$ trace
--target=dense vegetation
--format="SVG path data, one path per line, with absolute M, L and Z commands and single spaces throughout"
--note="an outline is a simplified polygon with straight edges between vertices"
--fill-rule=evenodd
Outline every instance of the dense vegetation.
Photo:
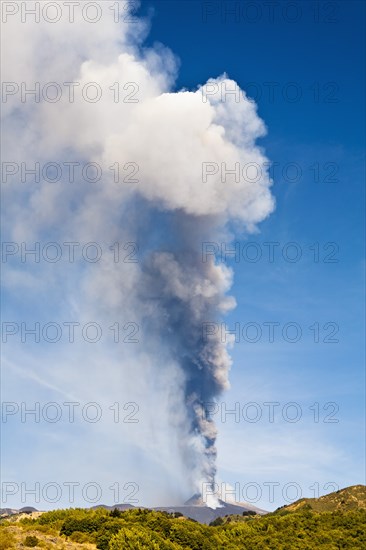
M 132 509 L 122 512 L 116 509 L 111 511 L 102 508 L 94 510 L 77 509 L 59 510 L 43 513 L 34 518 L 4 518 L 0 524 L 0 550 L 20 549 L 24 547 L 37 547 L 46 550 L 96 550 L 143 550 L 310 550 L 314 549 L 333 550 L 345 549 L 360 550 L 366 547 L 366 487 L 354 486 L 317 499 L 302 499 L 273 513 L 261 516 L 246 512 L 239 516 L 228 516 L 216 519 L 209 527 L 176 514 L 145 509 Z
M 103 509 L 95 510 L 70 509 L 48 512 L 35 519 L 24 519 L 20 522 L 25 531 L 30 530 L 34 533 L 57 533 L 63 540 L 88 545 L 92 544 L 101 550 L 145 549 L 150 550 L 271 550 L 305 550 L 321 548 L 325 550 L 352 549 L 366 548 L 365 526 L 366 522 L 366 510 L 362 509 L 355 510 L 318 513 L 308 509 L 292 512 L 284 510 L 280 513 L 269 514 L 263 517 L 257 516 L 246 516 L 239 518 L 225 518 L 222 524 L 207 526 L 185 518 L 177 518 L 167 513 L 141 509 L 135 509 L 122 512 L 115 511 L 111 512 Z M 16 547 L 11 536 L 0 537 L 0 550 Z M 32 537 L 28 535 L 23 541 L 23 545 L 31 546 Z M 9 528 L 10 522 L 5 522 L 3 533 Z M 46 545 L 39 543 L 40 548 Z

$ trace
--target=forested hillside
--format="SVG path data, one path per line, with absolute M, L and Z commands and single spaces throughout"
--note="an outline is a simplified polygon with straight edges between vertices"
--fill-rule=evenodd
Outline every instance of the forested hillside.
M 1 520 L 0 537 L 0 550 L 23 549 L 27 547 L 66 550 L 123 550 L 127 549 L 168 550 L 300 550 L 318 549 L 331 550 L 345 549 L 360 550 L 366 547 L 366 531 L 365 486 L 356 486 L 316 499 L 305 499 L 264 516 L 249 514 L 220 518 L 208 526 L 179 515 L 145 509 L 133 509 L 124 511 L 100 509 L 92 510 L 78 509 L 58 510 L 41 514 L 37 517 L 11 516 Z

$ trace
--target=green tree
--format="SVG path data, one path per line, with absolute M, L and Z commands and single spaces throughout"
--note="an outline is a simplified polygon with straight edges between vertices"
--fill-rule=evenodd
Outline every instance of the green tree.
M 109 550 L 183 550 L 181 546 L 164 539 L 159 535 L 142 527 L 132 526 L 128 528 L 123 528 L 115 535 L 111 539 L 109 545 Z

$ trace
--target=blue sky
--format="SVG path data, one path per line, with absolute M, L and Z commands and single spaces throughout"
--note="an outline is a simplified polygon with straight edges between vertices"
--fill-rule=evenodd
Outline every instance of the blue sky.
M 239 326 L 240 340 L 232 350 L 231 389 L 223 394 L 215 418 L 218 428 L 218 482 L 238 488 L 235 496 L 269 510 L 286 503 L 286 488 L 293 483 L 302 491 L 294 496 L 317 496 L 335 488 L 364 482 L 364 233 L 364 100 L 365 96 L 363 26 L 365 7 L 364 2 L 279 2 L 271 21 L 264 1 L 252 2 L 258 14 L 245 15 L 245 2 L 144 1 L 136 14 L 151 17 L 147 48 L 159 42 L 171 49 L 181 62 L 174 90 L 194 89 L 224 72 L 257 101 L 259 115 L 269 131 L 259 142 L 272 164 L 276 210 L 259 225 L 259 232 L 235 237 L 241 254 L 239 261 L 227 260 L 235 275 L 231 292 L 238 305 L 225 319 L 229 331 Z M 30 483 L 70 479 L 86 483 L 93 479 L 102 485 L 104 502 L 113 494 L 107 488 L 118 480 L 134 482 L 144 472 L 140 504 L 154 505 L 154 483 L 163 476 L 158 504 L 171 504 L 177 474 L 177 463 L 165 464 L 177 455 L 169 453 L 168 418 L 161 418 L 161 433 L 155 433 L 151 410 L 159 417 L 165 407 L 158 400 L 170 391 L 163 373 L 155 379 L 147 356 L 141 365 L 126 351 L 126 359 L 132 366 L 127 378 L 120 371 L 120 359 L 113 346 L 91 349 L 84 341 L 73 345 L 19 345 L 14 338 L 4 350 L 6 400 L 18 402 L 99 401 L 105 414 L 101 423 L 44 423 L 20 422 L 17 415 L 3 427 L 9 449 L 4 455 L 5 480 Z M 87 266 L 50 264 L 24 265 L 10 263 L 4 302 L 6 319 L 47 321 L 91 320 L 87 292 L 95 293 L 95 301 L 110 297 L 103 285 L 88 287 Z M 61 239 L 73 239 L 63 199 L 55 205 L 53 196 L 46 196 L 54 222 L 41 232 L 44 241 L 56 240 L 59 227 L 67 227 Z M 139 403 L 142 422 L 137 425 L 111 423 L 110 405 L 115 401 Z M 49 212 L 23 210 L 25 228 L 42 223 Z M 53 508 L 56 504 L 20 499 L 19 492 L 4 505 L 32 505 Z M 225 5 L 238 7 L 240 18 L 223 17 Z M 94 233 L 77 234 L 86 241 L 98 240 L 98 216 Z M 147 430 L 152 440 L 148 462 L 143 452 Z M 103 234 L 105 249 L 117 236 L 107 231 Z M 274 342 L 268 340 L 268 323 L 275 323 Z M 111 322 L 107 314 L 99 312 L 103 330 Z M 274 422 L 269 420 L 267 403 L 275 404 Z M 239 418 L 219 413 L 239 407 Z M 290 4 L 298 6 L 297 21 L 287 21 L 293 14 Z M 121 279 L 129 282 L 130 272 L 122 265 Z M 273 261 L 269 260 L 268 243 L 275 243 Z M 268 492 L 270 482 L 277 485 L 273 499 Z M 257 262 L 251 261 L 253 250 L 261 251 Z M 251 422 L 251 413 L 261 411 L 257 422 Z M 255 330 L 262 331 L 256 342 L 250 342 Z M 57 506 L 71 505 L 64 495 Z M 129 239 L 124 227 L 119 240 Z M 156 385 L 156 397 L 150 395 L 151 385 Z M 299 101 L 291 101 L 293 92 L 299 93 Z M 300 415 L 297 422 L 290 421 L 294 412 Z M 253 497 L 253 487 L 261 492 L 258 498 Z M 140 368 L 143 378 L 134 384 Z M 294 330 L 302 332 L 293 343 Z M 21 234 L 22 216 L 16 225 Z M 79 494 L 75 502 L 85 505 Z M 290 261 L 296 251 L 299 261 Z M 145 381 L 144 368 L 151 374 Z M 24 445 L 28 454 L 24 465 Z

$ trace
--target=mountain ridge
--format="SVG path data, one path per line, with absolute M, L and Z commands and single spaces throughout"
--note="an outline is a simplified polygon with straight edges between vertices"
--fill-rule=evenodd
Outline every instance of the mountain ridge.
M 279 507 L 273 512 L 267 512 L 248 503 L 232 503 L 219 500 L 220 507 L 210 508 L 203 501 L 200 495 L 194 495 L 182 505 L 154 507 L 150 508 L 121 503 L 109 506 L 104 504 L 94 506 L 88 509 L 93 510 L 101 508 L 111 511 L 115 509 L 122 511 L 141 509 L 165 512 L 184 516 L 204 524 L 208 524 L 219 518 L 230 518 L 234 520 L 246 516 L 246 512 L 253 513 L 258 517 L 266 515 L 277 515 L 294 513 L 310 510 L 318 513 L 366 509 L 366 486 L 359 484 L 350 486 L 317 498 L 302 498 L 290 504 Z M 28 515 L 43 513 L 32 507 L 25 507 L 21 509 L 5 508 L 0 509 L 1 518 L 9 517 L 21 514 Z
M 334 512 L 338 510 L 344 510 L 366 509 L 366 486 L 359 484 L 357 485 L 349 486 L 319 497 L 315 498 L 302 498 L 290 504 L 278 508 L 274 513 L 293 512 L 307 510 L 312 510 L 316 512 Z

